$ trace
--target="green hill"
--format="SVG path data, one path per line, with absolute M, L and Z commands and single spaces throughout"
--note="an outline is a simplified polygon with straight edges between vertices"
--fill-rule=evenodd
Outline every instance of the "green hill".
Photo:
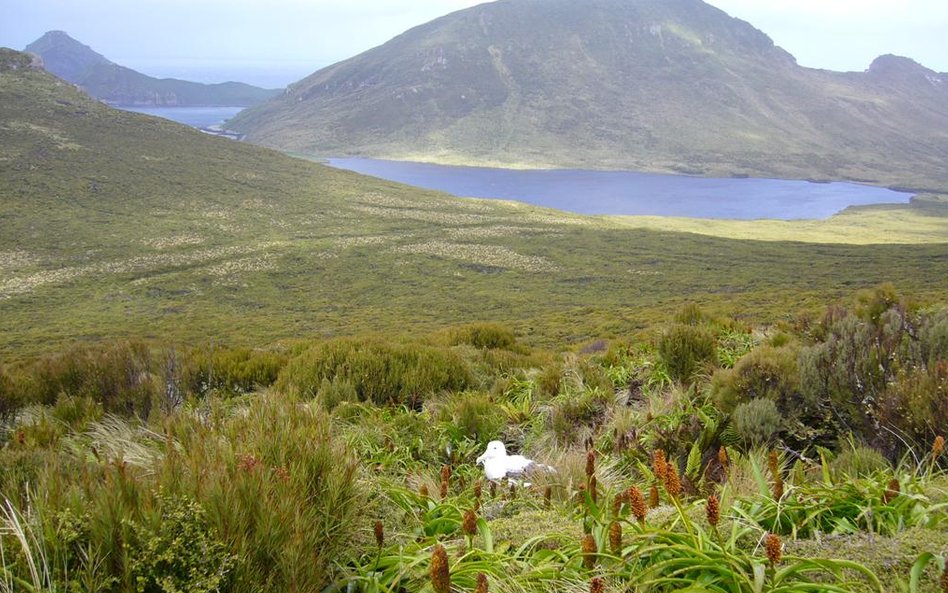
M 372 50 L 319 71 L 291 86 L 286 94 L 239 115 L 230 125 L 256 143 L 287 150 L 324 155 L 351 155 L 507 166 L 566 166 L 659 170 L 701 174 L 861 180 L 920 188 L 948 189 L 948 79 L 905 58 L 881 57 L 865 73 L 841 73 L 804 68 L 756 28 L 698 0 L 503 0 L 453 13 L 413 29 Z
M 486 320 L 508 323 L 530 342 L 566 344 L 596 336 L 627 335 L 687 301 L 698 300 L 710 310 L 767 321 L 794 316 L 798 310 L 888 280 L 924 299 L 948 294 L 948 261 L 943 244 L 855 246 L 731 240 L 685 233 L 626 228 L 624 221 L 578 216 L 502 201 L 464 200 L 333 169 L 247 144 L 208 136 L 172 122 L 112 109 L 46 72 L 28 68 L 28 57 L 8 50 L 0 58 L 0 334 L 0 352 L 9 357 L 55 348 L 73 340 L 123 336 L 251 345 L 287 338 L 372 332 L 415 332 L 467 321 Z M 946 221 L 938 208 L 917 213 L 919 218 Z
M 94 97 L 111 104 L 125 106 L 247 106 L 262 102 L 279 94 L 280 90 L 264 89 L 243 83 L 233 82 L 214 84 L 204 84 L 174 79 L 160 79 L 151 77 L 114 63 L 61 31 L 50 31 L 26 47 L 26 51 L 41 57 L 47 70 L 63 79 L 78 85 Z

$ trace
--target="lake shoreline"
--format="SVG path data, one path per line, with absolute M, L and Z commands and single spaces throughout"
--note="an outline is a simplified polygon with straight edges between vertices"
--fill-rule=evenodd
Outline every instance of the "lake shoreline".
M 746 176 L 714 177 L 646 171 L 552 168 L 540 169 L 450 165 L 390 159 L 312 157 L 327 165 L 397 182 L 465 197 L 511 200 L 578 214 L 597 216 L 665 216 L 683 218 L 730 220 L 823 220 L 854 206 L 884 204 L 907 205 L 914 195 L 860 182 L 837 182 L 818 179 L 802 180 L 766 178 Z

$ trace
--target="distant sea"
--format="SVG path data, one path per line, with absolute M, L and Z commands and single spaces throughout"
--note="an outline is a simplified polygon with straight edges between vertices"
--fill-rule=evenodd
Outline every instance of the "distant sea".
M 120 107 L 120 109 L 164 118 L 197 128 L 205 128 L 222 123 L 233 117 L 243 109 L 242 107 Z

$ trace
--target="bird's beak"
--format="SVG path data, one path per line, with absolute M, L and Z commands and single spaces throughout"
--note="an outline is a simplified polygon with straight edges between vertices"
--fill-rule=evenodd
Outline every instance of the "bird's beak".
M 479 465 L 483 463 L 484 461 L 484 455 L 480 455 L 476 460 L 476 464 Z

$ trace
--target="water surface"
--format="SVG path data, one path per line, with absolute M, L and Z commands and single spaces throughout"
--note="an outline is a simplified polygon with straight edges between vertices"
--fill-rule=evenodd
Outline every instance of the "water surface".
M 160 117 L 197 128 L 206 128 L 220 124 L 233 117 L 243 109 L 243 107 L 119 107 L 124 110 Z
M 850 206 L 886 203 L 907 203 L 912 195 L 881 188 L 849 183 L 813 183 L 804 181 L 740 178 L 713 178 L 617 171 L 571 170 L 516 170 L 451 166 L 357 158 L 332 158 L 327 161 L 332 166 L 419 187 L 447 192 L 459 196 L 516 200 L 536 205 L 582 214 L 605 215 L 655 215 L 700 218 L 737 219 L 824 219 Z

